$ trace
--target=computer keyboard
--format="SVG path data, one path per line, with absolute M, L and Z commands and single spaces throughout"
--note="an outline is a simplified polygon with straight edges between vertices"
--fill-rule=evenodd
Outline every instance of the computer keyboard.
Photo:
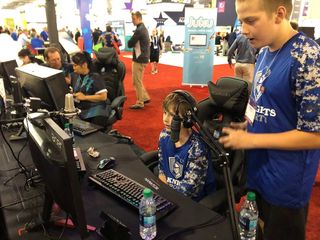
M 94 183 L 101 187 L 108 192 L 121 199 L 128 203 L 128 204 L 138 210 L 139 208 L 140 199 L 144 196 L 142 193 L 145 187 L 142 185 L 120 173 L 112 169 L 108 169 L 108 170 L 95 174 L 89 177 L 89 180 Z M 156 204 L 156 215 L 157 219 L 161 218 L 169 213 L 177 207 L 177 205 L 173 203 L 156 193 L 152 194 Z
M 72 123 L 73 131 L 76 135 L 83 136 L 96 132 L 101 129 L 104 127 L 102 127 L 92 123 L 81 120 L 81 119 L 76 118 L 72 120 Z

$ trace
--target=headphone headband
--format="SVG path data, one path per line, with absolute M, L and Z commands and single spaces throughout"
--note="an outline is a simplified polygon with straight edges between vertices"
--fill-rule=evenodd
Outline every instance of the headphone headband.
M 197 111 L 196 103 L 195 99 L 191 96 L 191 94 L 186 91 L 182 90 L 176 90 L 172 92 L 182 97 L 185 102 L 190 106 L 190 111 L 192 112 L 186 112 L 186 116 L 183 117 L 183 126 L 186 128 L 191 128 L 193 125 L 191 113 Z M 178 115 L 179 111 L 180 102 L 177 107 L 176 112 L 175 114 Z

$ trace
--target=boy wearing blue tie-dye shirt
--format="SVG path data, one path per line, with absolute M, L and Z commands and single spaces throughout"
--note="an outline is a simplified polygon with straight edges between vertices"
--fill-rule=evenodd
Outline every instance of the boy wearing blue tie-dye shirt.
M 234 124 L 223 130 L 226 135 L 220 138 L 220 142 L 226 147 L 237 149 L 247 149 L 247 187 L 256 192 L 260 218 L 264 223 L 263 239 L 270 240 L 286 239 L 295 240 L 304 240 L 308 205 L 315 177 L 318 170 L 320 155 L 320 47 L 311 39 L 293 29 L 290 24 L 290 17 L 293 5 L 291 0 L 236 0 L 236 8 L 239 20 L 242 24 L 242 34 L 246 36 L 254 48 L 261 48 L 255 67 L 255 75 L 246 115 L 248 121 L 247 130 L 241 129 L 245 124 L 241 126 Z
M 197 133 L 190 127 L 185 127 L 183 122 L 186 117 L 186 113 L 191 107 L 189 103 L 179 94 L 173 92 L 166 97 L 163 103 L 163 121 L 165 128 L 161 131 L 159 141 L 159 178 L 164 182 L 174 189 L 197 201 L 199 200 L 209 193 L 215 190 L 215 184 L 212 169 L 212 165 L 209 151 L 198 133 Z M 175 143 L 171 140 L 170 136 L 172 119 L 175 114 L 179 114 L 181 121 L 179 140 Z

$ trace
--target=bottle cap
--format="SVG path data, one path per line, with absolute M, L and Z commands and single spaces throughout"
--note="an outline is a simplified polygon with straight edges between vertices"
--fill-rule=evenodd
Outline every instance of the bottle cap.
M 152 197 L 153 194 L 151 189 L 147 188 L 146 187 L 143 191 L 143 196 L 146 198 L 148 198 Z
M 64 126 L 64 128 L 69 128 L 70 123 L 69 125 L 69 123 L 65 123 Z
M 248 192 L 247 195 L 247 200 L 251 201 L 255 201 L 256 197 L 255 193 L 253 192 Z

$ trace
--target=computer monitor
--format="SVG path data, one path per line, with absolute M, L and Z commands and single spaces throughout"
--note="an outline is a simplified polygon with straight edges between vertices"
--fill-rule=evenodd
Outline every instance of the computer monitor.
M 189 46 L 207 46 L 207 34 L 190 34 L 189 37 Z
M 39 65 L 35 64 L 28 64 L 23 66 L 16 68 L 16 72 L 26 97 L 39 97 L 42 101 L 44 108 L 50 111 L 54 110 L 58 111 L 64 108 L 64 104 L 65 94 L 70 93 L 62 71 Z
M 16 78 L 16 74 L 15 70 L 18 66 L 16 60 L 9 60 L 11 61 L 0 62 L 0 76 L 2 76 L 4 83 L 5 89 L 7 93 L 8 94 L 12 94 L 12 86 L 10 78 L 10 76 L 15 76 Z
M 44 207 L 42 217 L 45 223 L 49 222 L 53 202 L 57 203 L 70 217 L 80 234 L 82 239 L 88 235 L 84 208 L 80 188 L 79 177 L 77 174 L 76 162 L 74 157 L 72 144 L 73 144 L 72 138 L 68 135 L 50 118 L 43 119 L 43 126 L 41 127 L 32 123 L 32 113 L 30 119 L 26 118 L 24 121 L 24 125 L 29 135 L 29 147 L 34 164 L 44 181 L 46 189 Z

